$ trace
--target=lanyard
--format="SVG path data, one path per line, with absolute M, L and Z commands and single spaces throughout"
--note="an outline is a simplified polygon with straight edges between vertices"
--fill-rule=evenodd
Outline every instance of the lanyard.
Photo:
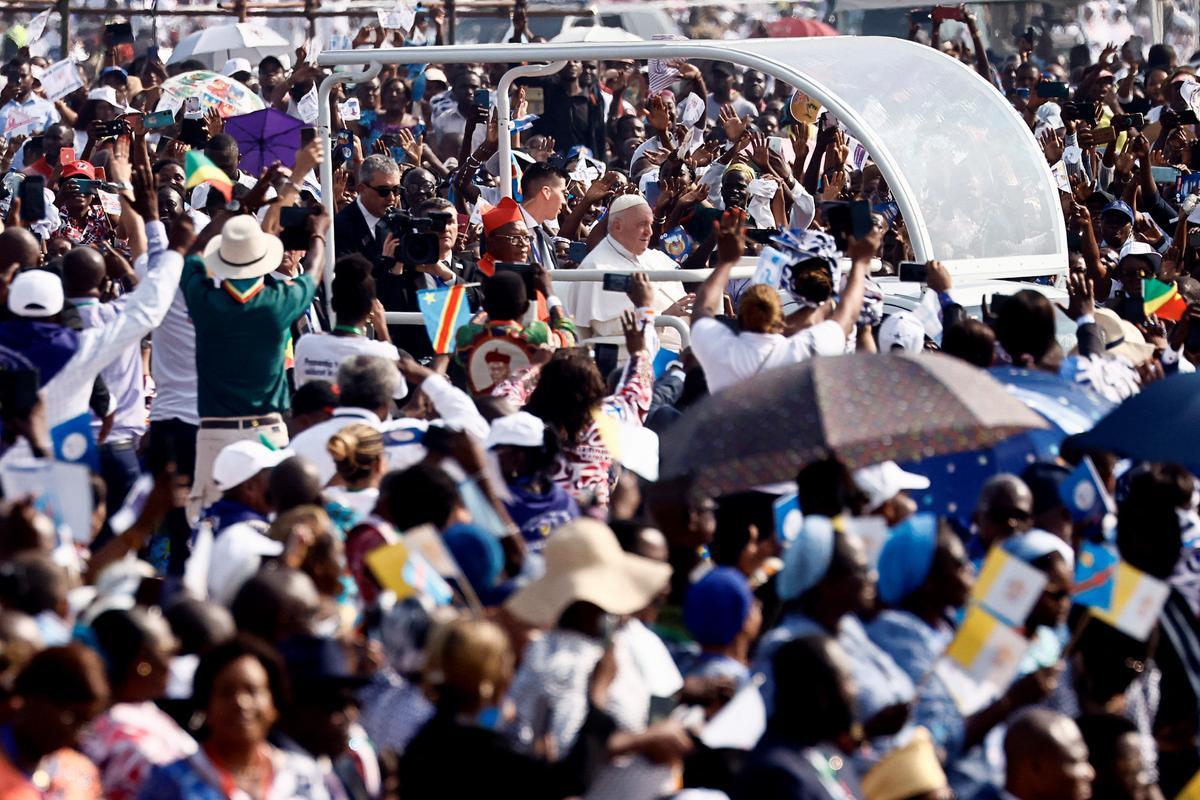
M 840 780 L 837 774 L 844 764 L 840 756 L 835 756 L 827 758 L 820 752 L 814 748 L 805 748 L 804 757 L 815 770 L 824 789 L 833 800 L 853 800 L 853 795 L 844 781 Z
M 348 333 L 357 336 L 365 336 L 361 328 L 354 326 L 345 325 L 339 324 L 334 327 L 334 332 L 339 332 Z
M 206 747 L 205 752 L 220 781 L 222 793 L 232 800 L 240 790 L 231 772 L 227 770 L 216 760 L 211 752 Z M 256 800 L 265 800 L 269 796 L 274 777 L 274 772 L 271 759 L 263 746 L 256 752 L 256 759 L 260 762 L 264 778 L 261 784 L 261 792 Z M 250 794 L 243 791 L 242 794 Z

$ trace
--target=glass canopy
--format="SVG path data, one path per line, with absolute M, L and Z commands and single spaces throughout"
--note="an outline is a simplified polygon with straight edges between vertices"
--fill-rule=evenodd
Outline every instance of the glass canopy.
M 757 69 L 802 90 L 826 106 L 867 149 L 890 186 L 905 219 L 918 260 L 940 259 L 959 275 L 1008 278 L 1066 271 L 1066 235 L 1055 181 L 1031 132 L 1000 92 L 965 65 L 926 46 L 887 37 L 828 37 L 800 39 L 456 46 L 322 52 L 318 61 L 323 66 L 401 63 L 551 62 L 560 60 L 682 58 L 731 62 Z M 320 124 L 328 131 L 328 103 L 322 101 Z M 347 78 L 334 75 L 322 85 L 323 101 L 333 81 Z

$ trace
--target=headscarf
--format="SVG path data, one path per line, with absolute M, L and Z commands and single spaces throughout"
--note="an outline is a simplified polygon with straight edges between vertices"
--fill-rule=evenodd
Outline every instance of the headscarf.
M 724 646 L 732 643 L 741 631 L 751 610 L 754 599 L 750 591 L 746 577 L 734 567 L 721 567 L 711 570 L 688 590 L 683 609 L 684 624 L 700 645 Z
M 923 584 L 931 570 L 936 549 L 938 527 L 936 515 L 922 513 L 909 517 L 894 528 L 881 553 L 878 565 L 878 590 L 880 598 L 890 606 L 897 606 Z
M 777 580 L 777 592 L 782 600 L 793 600 L 818 584 L 826 575 L 832 562 L 835 532 L 832 520 L 821 516 L 806 516 L 802 528 L 784 555 L 784 564 Z
M 1006 539 L 1001 544 L 1004 550 L 1013 556 L 1027 563 L 1031 563 L 1053 553 L 1059 554 L 1070 568 L 1074 568 L 1074 552 L 1070 545 L 1060 537 L 1047 531 L 1039 529 L 1034 529 Z

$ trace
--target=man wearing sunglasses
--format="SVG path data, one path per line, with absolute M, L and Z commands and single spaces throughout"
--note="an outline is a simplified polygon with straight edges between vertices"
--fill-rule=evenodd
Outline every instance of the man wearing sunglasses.
M 357 199 L 337 214 L 334 221 L 336 254 L 338 258 L 353 253 L 360 253 L 374 261 L 379 254 L 386 231 L 377 230 L 377 225 L 390 209 L 399 205 L 402 192 L 399 167 L 396 162 L 386 156 L 374 154 L 364 160 L 359 170 Z

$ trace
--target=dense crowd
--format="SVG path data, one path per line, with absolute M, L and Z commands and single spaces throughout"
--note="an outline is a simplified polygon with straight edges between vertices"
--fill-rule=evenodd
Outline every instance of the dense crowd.
M 970 67 L 1027 122 L 1057 183 L 1070 254 L 1060 273 L 1013 284 L 977 310 L 941 263 L 916 264 L 903 217 L 880 170 L 831 112 L 775 78 L 723 62 L 570 61 L 556 74 L 513 83 L 511 131 L 497 123 L 495 88 L 510 64 L 386 66 L 371 80 L 333 86 L 329 148 L 313 132 L 315 89 L 327 74 L 305 54 L 171 61 L 114 39 L 62 97 L 45 91 L 56 62 L 10 45 L 0 92 L 0 588 L 0 800 L 36 798 L 729 798 L 1136 800 L 1200 795 L 1200 486 L 1189 465 L 1145 460 L 1062 439 L 981 480 L 908 462 L 807 458 L 790 481 L 710 496 L 658 482 L 659 453 L 691 415 L 727 397 L 753 395 L 785 371 L 843 358 L 950 365 L 1001 395 L 997 367 L 1051 381 L 1109 410 L 1200 365 L 1200 197 L 1196 70 L 1163 43 L 1080 44 L 1061 56 L 1036 26 L 1017 29 L 1012 57 L 990 52 L 970 11 L 938 7 L 932 26 L 914 11 L 909 36 Z M 1088 600 L 1100 552 L 1163 594 L 1129 620 Z M 987 603 L 1001 562 L 1035 588 L 1015 619 Z M 969 633 L 983 608 L 1008 641 L 1002 680 L 971 671 L 994 635 Z M 245 108 L 172 96 L 174 81 L 198 72 Z M 1072 481 L 1083 469 L 1113 507 L 1081 515 Z M 884 306 L 893 277 L 919 281 L 920 300 L 907 312 Z M 511 186 L 500 186 L 500 137 L 512 137 Z M 934 509 L 923 494 L 948 486 L 965 504 Z M 512 15 L 513 41 L 534 41 L 522 2 Z M 442 42 L 443 12 L 422 18 L 422 41 Z M 382 47 L 392 32 L 368 25 L 352 45 Z M 323 197 L 318 173 L 331 157 L 334 197 Z M 663 280 L 676 269 L 705 269 L 703 280 Z

